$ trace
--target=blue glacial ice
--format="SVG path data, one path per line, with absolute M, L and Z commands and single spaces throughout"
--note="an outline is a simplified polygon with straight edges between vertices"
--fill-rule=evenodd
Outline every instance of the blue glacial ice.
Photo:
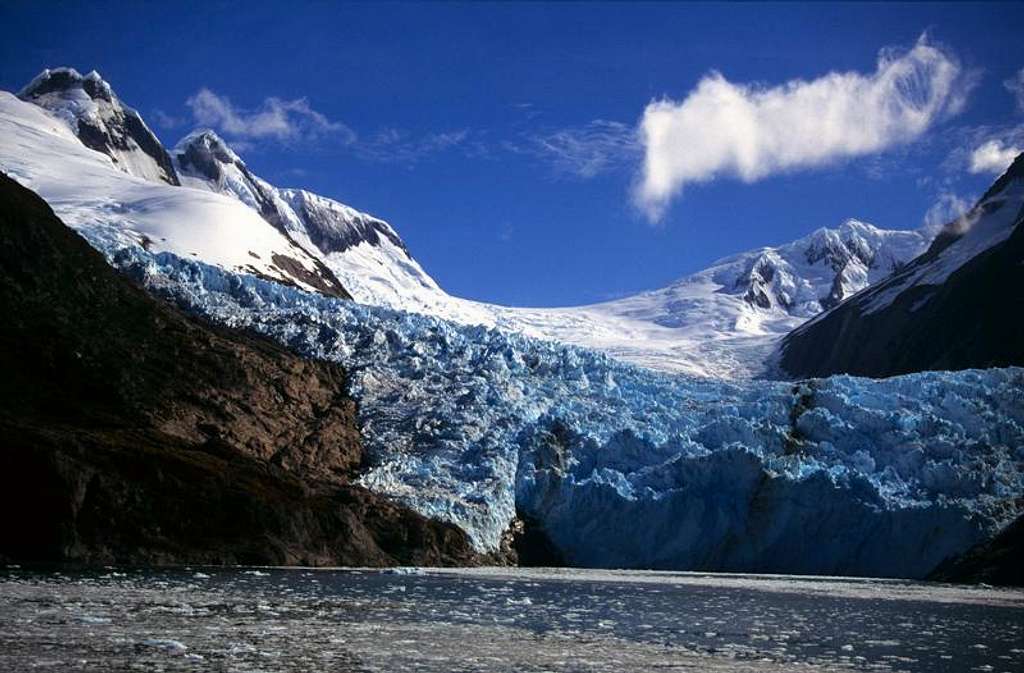
M 725 382 L 658 373 L 618 362 L 602 354 L 489 329 L 336 300 L 162 253 L 153 255 L 99 228 L 84 233 L 115 265 L 155 293 L 217 323 L 266 334 L 302 355 L 335 361 L 347 367 L 372 465 L 362 482 L 426 515 L 460 525 L 480 551 L 496 550 L 517 514 L 540 524 L 569 563 L 596 567 L 671 568 L 921 577 L 947 557 L 992 534 L 1024 508 L 1024 370 L 1014 368 L 952 373 L 926 373 L 876 381 L 842 376 L 801 382 Z

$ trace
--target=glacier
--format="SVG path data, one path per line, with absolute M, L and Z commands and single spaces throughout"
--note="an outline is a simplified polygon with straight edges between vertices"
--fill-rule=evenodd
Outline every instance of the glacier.
M 644 369 L 596 352 L 481 326 L 466 326 L 433 317 L 334 299 L 163 252 L 147 251 L 114 226 L 79 230 L 115 266 L 156 294 L 207 320 L 267 335 L 302 355 L 338 362 L 347 368 L 371 463 L 361 482 L 428 515 L 460 526 L 481 552 L 496 551 L 517 516 L 538 523 L 569 564 L 599 567 L 700 569 L 921 577 L 946 558 L 993 534 L 1024 509 L 1024 370 L 1017 368 L 924 373 L 883 380 L 837 377 L 804 381 L 719 381 Z

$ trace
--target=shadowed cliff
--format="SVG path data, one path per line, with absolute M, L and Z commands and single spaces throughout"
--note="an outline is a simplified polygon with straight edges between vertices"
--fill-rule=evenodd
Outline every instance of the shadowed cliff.
M 434 522 L 351 483 L 363 458 L 354 402 L 344 393 L 345 373 L 335 365 L 302 359 L 262 339 L 202 324 L 155 300 L 116 274 L 96 251 L 61 223 L 40 198 L 0 173 L 0 431 L 0 502 L 7 514 L 0 522 L 0 555 L 14 560 L 143 563 L 247 563 L 324 565 L 463 564 L 476 561 L 465 535 L 452 525 Z

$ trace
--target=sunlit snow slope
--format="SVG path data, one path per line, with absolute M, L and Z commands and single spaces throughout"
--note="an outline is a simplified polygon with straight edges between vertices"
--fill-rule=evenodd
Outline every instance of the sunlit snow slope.
M 320 263 L 251 210 L 233 199 L 199 190 L 189 189 L 130 175 L 105 154 L 85 147 L 62 117 L 0 91 L 0 169 L 39 194 L 69 226 L 79 229 L 108 229 L 124 241 L 155 251 L 168 251 L 184 257 L 199 258 L 227 269 L 251 273 L 308 289 L 327 290 L 341 297 L 344 291 L 337 281 L 320 273 Z

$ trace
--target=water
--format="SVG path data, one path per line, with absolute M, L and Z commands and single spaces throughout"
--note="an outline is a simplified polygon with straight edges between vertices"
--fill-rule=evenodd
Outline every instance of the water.
M 378 671 L 617 671 L 685 670 L 700 671 L 1024 671 L 1024 591 L 958 587 L 894 581 L 669 573 L 498 569 L 391 572 L 368 570 L 246 569 L 113 570 L 82 573 L 46 573 L 0 568 L 0 671 Z

